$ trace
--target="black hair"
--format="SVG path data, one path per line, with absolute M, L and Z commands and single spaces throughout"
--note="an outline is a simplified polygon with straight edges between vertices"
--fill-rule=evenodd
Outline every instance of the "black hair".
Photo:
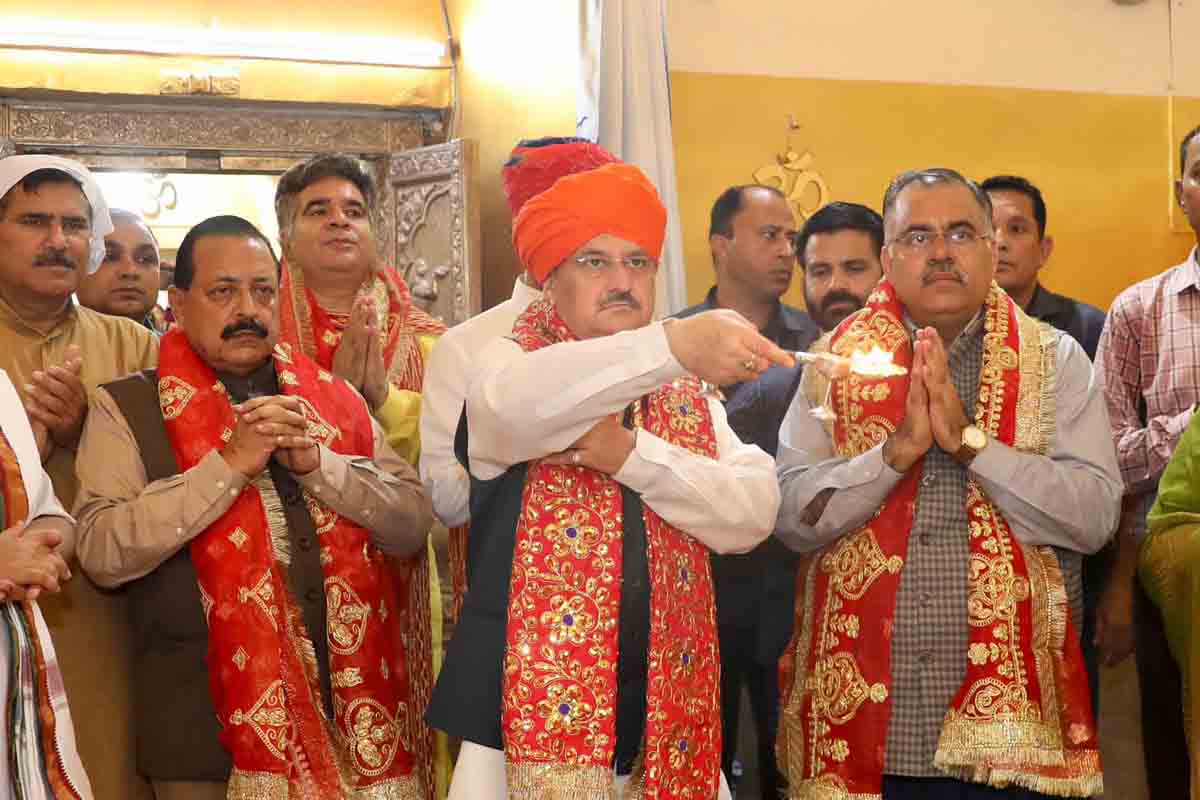
M 110 218 L 113 223 L 114 227 L 119 224 L 134 224 L 139 225 L 147 231 L 156 248 L 161 248 L 154 231 L 141 215 L 125 209 L 117 208 L 112 208 L 110 211 Z
M 178 249 L 175 259 L 173 285 L 182 290 L 189 290 L 194 276 L 194 251 L 198 242 L 205 237 L 221 236 L 254 239 L 263 242 L 276 265 L 278 276 L 280 264 L 268 239 L 260 230 L 249 221 L 235 215 L 221 215 L 209 218 L 197 224 L 188 231 Z
M 893 211 L 899 194 L 912 183 L 919 183 L 925 186 L 949 183 L 956 183 L 965 187 L 970 191 L 984 213 L 986 224 L 990 227 L 992 223 L 992 205 L 989 197 L 976 183 L 955 170 L 947 168 L 926 168 L 926 169 L 906 171 L 895 177 L 886 190 L 883 203 L 883 216 L 885 221 Z
M 806 266 L 805 259 L 805 251 L 809 238 L 816 234 L 831 233 L 844 230 L 855 230 L 868 234 L 871 238 L 877 254 L 883 247 L 884 237 L 882 217 L 875 211 L 867 206 L 855 203 L 838 201 L 830 203 L 822 207 L 807 220 L 795 237 L 794 243 L 797 258 L 802 268 Z
M 1180 163 L 1180 175 L 1182 179 L 1186 165 L 1188 148 L 1193 139 L 1200 135 L 1200 125 L 1187 132 L 1181 141 L 1179 153 Z
M 42 186 L 48 184 L 72 184 L 84 194 L 83 184 L 76 177 L 65 171 L 55 168 L 43 168 L 32 171 L 16 183 L 27 193 L 34 193 Z M 12 188 L 0 198 L 0 219 L 6 213 Z M 87 208 L 89 223 L 93 217 L 90 202 L 86 202 L 86 194 L 85 193 L 85 204 Z
M 1022 194 L 1031 200 L 1040 238 L 1044 238 L 1047 224 L 1047 211 L 1043 196 L 1038 187 L 1028 180 L 1022 177 L 1013 175 L 998 175 L 986 179 L 979 186 L 987 193 L 1006 191 Z
M 770 186 L 755 184 L 748 184 L 731 187 L 722 192 L 714 203 L 711 211 L 710 220 L 709 237 L 716 235 L 731 239 L 733 235 L 733 220 L 737 213 L 742 210 L 745 192 L 752 189 L 759 189 L 764 190 L 786 200 L 786 196 L 779 189 Z
M 290 167 L 280 178 L 275 193 L 275 208 L 279 229 L 285 237 L 293 224 L 295 213 L 295 199 L 302 191 L 314 183 L 329 177 L 340 177 L 354 184 L 362 195 L 369 215 L 374 211 L 376 196 L 375 180 L 367 166 L 358 158 L 342 153 L 318 154 Z

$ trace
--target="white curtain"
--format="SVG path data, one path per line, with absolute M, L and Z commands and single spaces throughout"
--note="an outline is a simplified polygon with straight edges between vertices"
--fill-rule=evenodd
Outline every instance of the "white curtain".
M 667 237 L 657 283 L 656 316 L 665 317 L 682 309 L 686 303 L 686 287 L 671 124 L 666 29 L 666 0 L 580 0 L 581 68 L 578 102 L 579 135 L 597 142 L 623 159 L 643 169 L 656 185 L 668 211 Z

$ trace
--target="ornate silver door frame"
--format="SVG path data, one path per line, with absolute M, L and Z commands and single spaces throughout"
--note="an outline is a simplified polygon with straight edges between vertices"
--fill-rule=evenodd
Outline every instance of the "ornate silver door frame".
M 319 152 L 348 152 L 371 163 L 381 189 L 375 224 L 382 255 L 409 279 L 420 283 L 419 302 L 451 325 L 480 311 L 478 215 L 474 184 L 474 148 L 467 142 L 446 143 L 441 111 L 433 109 L 371 109 L 234 101 L 207 102 L 190 99 L 176 102 L 117 97 L 80 100 L 75 94 L 61 98 L 52 94 L 31 99 L 0 97 L 0 155 L 15 153 L 52 153 L 72 157 L 98 169 L 279 174 L 296 161 Z M 415 195 L 424 197 L 419 209 L 411 204 Z M 402 204 L 405 220 L 396 218 Z M 434 239 L 445 231 L 445 241 Z

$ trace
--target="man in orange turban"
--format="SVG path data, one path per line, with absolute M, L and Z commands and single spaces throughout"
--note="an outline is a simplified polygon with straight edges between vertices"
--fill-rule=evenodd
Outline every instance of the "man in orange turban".
M 467 392 L 465 435 L 458 450 L 470 473 L 472 533 L 468 549 L 469 591 L 426 717 L 431 725 L 465 741 L 450 789 L 450 799 L 592 798 L 630 792 L 649 798 L 693 797 L 702 800 L 729 796 L 720 772 L 719 662 L 708 553 L 749 550 L 772 531 L 779 498 L 772 459 L 732 434 L 720 403 L 705 395 L 699 379 L 720 385 L 745 380 L 789 358 L 737 313 L 721 309 L 682 320 L 652 323 L 655 280 L 667 215 L 654 187 L 636 167 L 614 164 L 563 177 L 524 204 L 514 223 L 514 245 L 526 269 L 544 285 L 544 295 L 517 318 L 510 337 L 494 341 L 479 357 L 484 367 Z
M 511 298 L 454 327 L 438 339 L 426 365 L 421 397 L 420 430 L 420 474 L 438 519 L 450 529 L 448 556 L 453 593 L 449 618 L 456 621 L 465 592 L 467 524 L 469 520 L 469 476 L 455 454 L 455 435 L 461 419 L 468 385 L 479 367 L 478 356 L 483 349 L 495 339 L 509 334 L 517 317 L 541 295 L 540 282 L 526 271 L 515 279 Z M 518 142 L 502 169 L 505 194 L 514 220 L 525 203 L 550 187 L 561 177 L 616 162 L 617 158 L 601 146 L 577 137 L 548 137 Z

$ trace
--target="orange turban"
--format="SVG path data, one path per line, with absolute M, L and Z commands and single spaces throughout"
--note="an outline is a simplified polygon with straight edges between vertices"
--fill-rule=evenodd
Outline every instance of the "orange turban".
M 640 169 L 628 164 L 616 163 L 561 178 L 551 187 L 527 202 L 514 221 L 513 242 L 522 263 L 541 283 L 575 251 L 592 239 L 604 233 L 638 244 L 650 257 L 657 260 L 661 255 L 666 230 L 666 211 L 654 186 Z

